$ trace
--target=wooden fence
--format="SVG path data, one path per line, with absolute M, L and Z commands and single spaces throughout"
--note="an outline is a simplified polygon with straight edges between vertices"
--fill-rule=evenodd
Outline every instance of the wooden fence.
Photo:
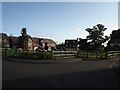
M 108 52 L 107 53 L 107 58 L 112 58 L 118 55 L 120 55 L 120 51 L 110 51 Z
M 60 59 L 65 58 L 75 58 L 77 55 L 77 51 L 53 51 L 53 57 L 56 58 L 62 58 Z
M 116 51 L 102 52 L 103 53 L 99 52 L 85 52 L 79 51 L 81 52 L 75 51 L 53 51 L 53 57 L 56 58 L 77 58 L 75 57 L 79 58 L 83 58 L 96 59 L 105 59 L 109 58 L 107 59 L 115 57 L 116 55 L 120 55 L 120 51 Z

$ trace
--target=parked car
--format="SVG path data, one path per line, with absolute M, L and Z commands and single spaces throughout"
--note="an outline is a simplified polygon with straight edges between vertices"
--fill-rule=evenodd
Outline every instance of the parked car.
M 40 47 L 39 46 L 36 50 L 35 48 L 35 51 L 40 52 L 44 51 L 46 50 Z
M 53 51 L 61 51 L 58 49 L 53 49 Z

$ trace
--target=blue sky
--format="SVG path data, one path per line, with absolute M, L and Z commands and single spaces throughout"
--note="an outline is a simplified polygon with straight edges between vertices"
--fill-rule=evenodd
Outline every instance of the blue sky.
M 3 2 L 2 5 L 2 32 L 4 32 L 8 34 L 8 35 L 12 34 L 16 36 L 18 36 L 22 34 L 20 32 L 22 28 L 27 28 L 27 30 L 28 34 L 32 36 L 37 37 L 51 38 L 57 42 L 64 42 L 65 39 L 69 39 L 84 38 L 88 35 L 88 32 L 84 30 L 87 28 L 91 28 L 95 25 L 99 23 L 102 24 L 104 24 L 107 29 L 105 32 L 105 35 L 107 35 L 111 34 L 112 30 L 117 29 L 118 29 L 118 3 L 116 2 L 73 2 L 60 2 L 62 3 L 56 2 L 30 2 L 15 2 Z
M 119 0 L 118 7 L 118 15 L 120 15 L 120 2 Z M 120 16 L 118 19 L 118 27 L 120 30 Z

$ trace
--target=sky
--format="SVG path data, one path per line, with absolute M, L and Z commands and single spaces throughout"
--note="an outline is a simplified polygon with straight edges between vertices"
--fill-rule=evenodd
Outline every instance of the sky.
M 0 0 L 0 33 L 2 30 L 2 2 Z
M 65 39 L 69 39 L 86 38 L 86 37 L 88 34 L 88 33 L 85 29 L 87 28 L 91 28 L 96 25 L 99 24 L 103 24 L 108 29 L 105 31 L 105 35 L 110 35 L 112 31 L 118 29 L 118 3 L 116 2 L 3 2 L 2 5 L 2 32 L 8 34 L 6 35 L 20 36 L 21 34 L 20 32 L 22 28 L 26 28 L 29 35 L 34 37 L 47 38 L 53 39 L 56 42 L 60 43 L 65 41 Z
M 120 16 L 120 2 L 119 0 L 118 7 L 118 15 Z M 118 19 L 118 27 L 120 30 L 120 17 Z

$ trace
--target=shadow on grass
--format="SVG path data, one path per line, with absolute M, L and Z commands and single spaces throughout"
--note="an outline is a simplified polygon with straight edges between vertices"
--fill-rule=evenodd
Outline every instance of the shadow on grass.
M 6 88 L 119 88 L 119 77 L 118 79 L 119 75 L 118 74 L 112 71 L 105 69 L 101 69 L 103 70 L 86 71 L 79 72 L 73 73 L 60 74 L 56 75 L 42 76 L 33 77 L 20 79 L 10 80 L 3 80 L 2 85 L 3 85 L 3 89 Z

